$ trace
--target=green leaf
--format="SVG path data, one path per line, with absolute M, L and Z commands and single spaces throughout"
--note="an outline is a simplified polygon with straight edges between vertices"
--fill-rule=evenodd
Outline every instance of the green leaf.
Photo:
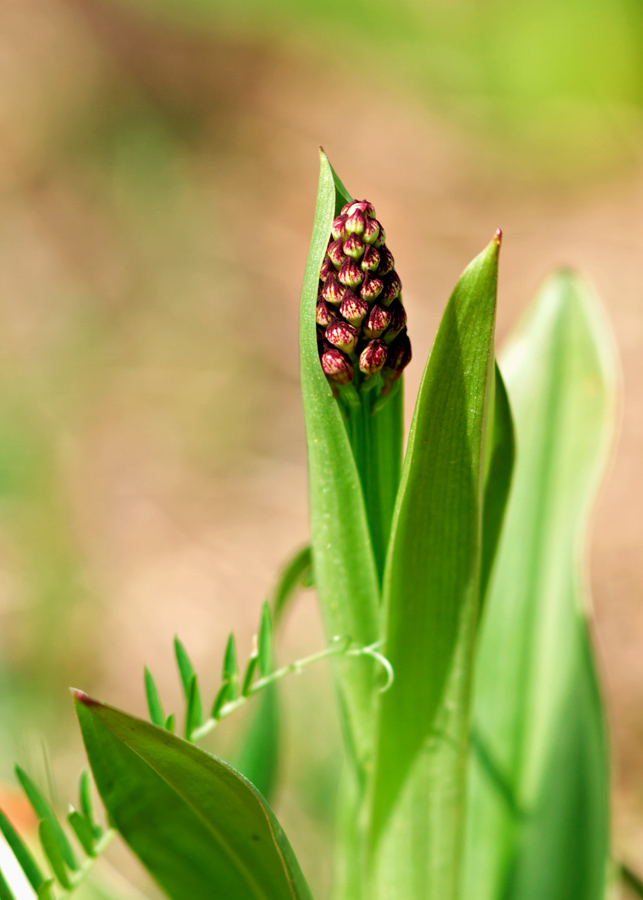
M 265 601 L 262 607 L 261 617 L 257 643 L 258 645 L 259 669 L 261 677 L 267 677 L 270 673 L 272 669 L 272 644 L 273 640 L 272 633 L 272 620 L 269 603 Z
M 264 799 L 244 777 L 208 753 L 166 732 L 77 692 L 76 707 L 86 748 L 99 793 L 119 832 L 172 900 L 313 900 L 285 834 Z
M 604 717 L 588 632 L 588 602 L 581 564 L 589 514 L 605 463 L 613 426 L 616 375 L 610 333 L 591 290 L 572 273 L 560 272 L 545 285 L 527 319 L 503 355 L 503 367 L 515 421 L 518 453 L 506 521 L 489 589 L 476 664 L 474 702 L 474 751 L 470 771 L 470 806 L 463 896 L 475 895 L 476 900 L 570 900 L 603 900 L 608 856 L 609 816 L 609 779 Z
M 259 660 L 258 654 L 256 651 L 251 654 L 245 671 L 241 689 L 241 696 L 247 697 L 252 685 L 253 680 Z
M 61 856 L 68 867 L 73 870 L 77 869 L 78 865 L 70 844 L 49 802 L 42 794 L 30 778 L 20 767 L 16 766 L 16 775 L 22 787 L 38 818 L 48 822 L 51 834 L 57 845 Z
M 228 700 L 233 700 L 237 695 L 239 675 L 236 650 L 236 644 L 234 635 L 230 632 L 224 655 L 222 671 L 222 681 L 230 685 Z
M 253 704 L 257 704 L 257 710 L 247 729 L 243 734 L 243 741 L 232 760 L 234 767 L 246 777 L 260 792 L 265 798 L 270 799 L 276 786 L 278 772 L 280 723 L 279 718 L 279 700 L 276 684 L 271 684 L 262 690 L 259 696 L 253 698 Z
M 0 830 L 33 889 L 37 892 L 40 886 L 45 880 L 43 875 L 35 861 L 31 853 L 5 814 L 0 809 Z
M 165 730 L 171 733 L 174 733 L 175 727 L 175 717 L 174 713 L 168 715 L 167 719 L 165 721 Z
M 369 645 L 379 638 L 379 592 L 378 578 L 359 475 L 341 412 L 320 365 L 317 346 L 315 313 L 320 271 L 334 217 L 347 198 L 326 157 L 321 151 L 321 168 L 314 225 L 301 299 L 300 327 L 301 379 L 308 454 L 311 530 L 315 577 L 327 640 L 339 635 L 349 636 L 358 645 Z M 371 661 L 346 657 L 335 662 L 334 669 L 350 758 L 363 776 L 372 748 L 372 723 L 374 707 L 374 670 Z
M 55 894 L 54 887 L 55 883 L 53 879 L 49 879 L 43 883 L 40 887 L 37 892 L 38 900 L 55 900 Z
M 145 687 L 150 719 L 154 724 L 160 727 L 164 727 L 165 721 L 165 716 L 156 684 L 152 675 L 148 668 L 145 666 L 144 675 Z
M 41 819 L 38 826 L 40 839 L 43 850 L 51 866 L 53 872 L 56 878 L 63 888 L 68 890 L 72 887 L 69 878 L 58 842 L 55 836 L 49 820 L 45 819 Z
M 79 803 L 82 813 L 87 821 L 91 826 L 95 838 L 100 838 L 102 834 L 102 828 L 96 822 L 94 816 L 92 797 L 92 786 L 90 773 L 86 768 L 81 772 L 79 788 Z
M 13 893 L 9 886 L 0 869 L 0 900 L 16 900 Z
M 229 682 L 223 682 L 214 700 L 210 715 L 212 719 L 217 720 L 222 707 L 227 702 L 232 698 L 230 697 L 231 691 L 231 686 Z
M 185 739 L 190 740 L 192 733 L 202 722 L 202 706 L 196 674 L 192 674 L 190 681 L 188 691 L 185 720 Z
M 312 548 L 307 545 L 294 554 L 281 571 L 272 595 L 272 606 L 275 625 L 279 622 L 290 600 L 297 589 L 301 586 L 308 586 L 312 573 Z
M 78 811 L 72 810 L 67 817 L 70 826 L 74 832 L 85 852 L 89 856 L 95 856 L 94 845 L 94 834 L 91 824 Z
M 464 805 L 470 684 L 479 601 L 482 544 L 481 523 L 485 467 L 485 416 L 493 398 L 493 354 L 499 235 L 464 271 L 446 307 L 419 390 L 397 502 L 384 585 L 387 620 L 385 651 L 395 673 L 395 681 L 382 696 L 373 786 L 371 852 L 380 844 L 385 828 L 388 834 L 376 857 L 378 896 L 402 896 L 411 900 L 450 900 L 456 896 Z

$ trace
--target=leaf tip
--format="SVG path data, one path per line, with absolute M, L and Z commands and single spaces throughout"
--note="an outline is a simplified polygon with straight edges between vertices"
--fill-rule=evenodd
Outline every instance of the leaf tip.
M 98 701 L 92 698 L 82 690 L 73 688 L 70 688 L 75 700 L 80 703 L 87 707 L 92 706 L 99 706 L 100 704 Z
M 493 240 L 499 248 L 501 245 L 502 241 L 503 233 L 501 228 L 497 228 L 496 232 L 495 232 Z

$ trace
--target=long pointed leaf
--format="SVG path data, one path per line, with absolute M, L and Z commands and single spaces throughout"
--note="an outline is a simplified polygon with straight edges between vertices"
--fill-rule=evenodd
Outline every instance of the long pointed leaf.
M 265 800 L 245 778 L 215 757 L 157 727 L 76 692 L 76 706 L 87 753 L 101 798 L 122 836 L 173 900 L 313 900 L 287 839 Z
M 70 844 L 61 826 L 51 805 L 29 777 L 20 767 L 16 766 L 16 774 L 38 818 L 48 822 L 54 839 L 67 866 L 73 870 L 77 869 L 78 865 Z
M 395 672 L 394 684 L 382 697 L 374 779 L 371 853 L 380 842 L 395 807 L 399 810 L 376 860 L 378 896 L 386 897 L 394 890 L 409 900 L 445 900 L 456 897 L 467 754 L 469 688 L 478 611 L 482 546 L 481 523 L 483 497 L 485 417 L 493 388 L 493 349 L 499 240 L 498 235 L 464 272 L 448 302 L 420 388 L 398 497 L 385 580 L 385 603 L 388 617 L 385 650 Z
M 0 809 L 0 830 L 29 882 L 36 892 L 45 879 L 31 853 L 18 833 L 4 813 Z
M 379 638 L 379 586 L 360 480 L 341 413 L 320 365 L 317 346 L 315 313 L 320 271 L 334 216 L 345 200 L 338 191 L 331 166 L 322 151 L 319 186 L 314 226 L 301 300 L 300 330 L 301 376 L 308 454 L 311 527 L 315 577 L 327 638 L 346 634 L 358 645 L 368 645 Z M 358 768 L 363 771 L 372 746 L 372 730 L 374 669 L 366 659 L 345 658 L 336 662 L 335 669 L 343 711 L 343 724 L 350 755 Z
M 561 273 L 547 282 L 531 313 L 503 356 L 503 366 L 516 426 L 518 452 L 511 497 L 483 620 L 475 680 L 475 737 L 470 776 L 470 797 L 464 891 L 478 900 L 571 900 L 603 900 L 608 851 L 609 783 L 603 712 L 587 630 L 587 601 L 579 561 L 586 534 L 587 517 L 605 461 L 613 421 L 615 376 L 609 332 L 591 291 L 572 274 Z

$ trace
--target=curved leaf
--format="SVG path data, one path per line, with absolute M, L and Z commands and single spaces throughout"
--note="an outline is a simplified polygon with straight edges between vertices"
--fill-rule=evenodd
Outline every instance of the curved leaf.
M 286 836 L 267 804 L 251 783 L 224 763 L 191 744 L 151 724 L 93 700 L 81 692 L 76 692 L 76 708 L 94 779 L 106 809 L 124 839 L 171 898 L 179 900 L 313 900 Z
M 503 366 L 516 425 L 518 452 L 511 497 L 483 620 L 476 668 L 474 702 L 474 752 L 470 772 L 470 798 L 464 892 L 481 900 L 570 900 L 603 900 L 609 828 L 609 780 L 603 713 L 587 628 L 587 595 L 582 581 L 579 561 L 586 534 L 588 513 L 603 469 L 613 425 L 615 370 L 609 331 L 591 291 L 574 275 L 563 271 L 546 283 L 526 321 L 503 356 Z

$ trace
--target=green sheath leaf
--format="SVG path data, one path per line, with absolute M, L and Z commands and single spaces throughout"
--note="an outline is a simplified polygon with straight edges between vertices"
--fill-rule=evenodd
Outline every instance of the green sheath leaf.
M 74 832 L 85 852 L 89 856 L 94 856 L 94 834 L 91 826 L 85 818 L 76 810 L 72 810 L 67 817 L 70 826 Z
M 121 835 L 172 900 L 313 900 L 286 836 L 264 799 L 244 777 L 205 751 L 149 724 L 76 692 L 76 707 L 90 764 L 101 798 Z
M 312 550 L 310 546 L 305 546 L 294 554 L 292 558 L 287 562 L 280 574 L 272 596 L 272 606 L 275 624 L 279 622 L 292 596 L 299 586 L 306 586 L 312 575 Z
M 499 236 L 464 271 L 448 303 L 420 386 L 397 502 L 384 585 L 384 599 L 387 616 L 385 652 L 395 671 L 393 686 L 382 696 L 373 787 L 371 853 L 378 846 L 395 808 L 399 809 L 376 861 L 376 897 L 397 892 L 409 900 L 450 900 L 458 895 L 459 855 L 463 821 L 470 683 L 479 601 L 482 538 L 480 525 L 483 504 L 486 416 L 493 401 L 493 353 Z
M 39 835 L 43 850 L 51 866 L 53 872 L 61 886 L 67 890 L 70 890 L 71 885 L 64 861 L 49 821 L 46 818 L 39 821 Z
M 320 271 L 336 210 L 342 206 L 347 195 L 337 192 L 335 176 L 325 154 L 321 152 L 321 167 L 314 226 L 301 300 L 300 325 L 301 377 L 308 454 L 311 527 L 315 577 L 327 639 L 340 635 L 349 636 L 356 645 L 369 645 L 379 638 L 379 584 L 359 475 L 340 410 L 320 365 L 317 346 L 315 313 Z M 372 721 L 374 706 L 374 671 L 372 663 L 364 659 L 343 658 L 334 665 L 350 758 L 362 773 L 372 749 Z
M 518 452 L 512 491 L 481 630 L 474 690 L 474 750 L 470 772 L 470 796 L 464 890 L 479 900 L 570 900 L 603 900 L 608 853 L 609 815 L 609 782 L 604 717 L 587 627 L 588 601 L 579 563 L 586 539 L 588 516 L 604 466 L 614 420 L 615 369 L 610 333 L 591 290 L 572 273 L 561 272 L 546 283 L 531 312 L 503 356 L 503 366 L 516 426 Z
M 149 713 L 151 722 L 160 727 L 164 727 L 165 721 L 165 716 L 156 684 L 152 675 L 148 668 L 145 666 L 144 675 L 145 687 Z

